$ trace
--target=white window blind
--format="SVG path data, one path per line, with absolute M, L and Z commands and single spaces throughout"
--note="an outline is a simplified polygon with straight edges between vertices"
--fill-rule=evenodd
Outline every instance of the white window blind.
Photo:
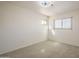
M 72 26 L 72 21 L 71 23 L 72 19 L 71 17 L 69 18 L 62 19 L 56 20 L 54 22 L 54 28 L 57 29 L 71 29 L 72 28 L 71 24 Z

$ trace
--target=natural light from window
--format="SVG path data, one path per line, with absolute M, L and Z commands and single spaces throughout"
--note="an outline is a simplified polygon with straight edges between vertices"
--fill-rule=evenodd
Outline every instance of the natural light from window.
M 71 18 L 72 20 L 71 16 L 70 18 L 61 19 L 57 20 L 54 21 L 54 29 L 71 29 L 72 28 L 71 25 L 72 25 Z

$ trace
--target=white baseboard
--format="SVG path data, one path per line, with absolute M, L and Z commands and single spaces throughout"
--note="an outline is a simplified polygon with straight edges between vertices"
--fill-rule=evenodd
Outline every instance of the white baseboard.
M 31 45 L 39 43 L 43 41 L 46 41 L 44 40 L 37 41 L 39 40 L 35 41 L 33 41 L 33 42 L 25 45 L 25 44 L 15 48 L 4 51 L 0 52 L 0 55 L 3 54 L 14 51 L 21 48 L 27 47 Z

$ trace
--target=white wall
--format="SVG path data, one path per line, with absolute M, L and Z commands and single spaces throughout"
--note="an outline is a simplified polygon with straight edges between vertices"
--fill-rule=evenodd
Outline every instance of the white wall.
M 45 20 L 46 18 L 46 16 L 39 14 L 28 9 L 26 9 L 13 5 L 12 5 L 5 3 L 0 2 L 0 13 L 1 11 L 0 16 L 0 25 L 1 27 L 0 28 L 3 30 L 0 30 L 1 34 L 0 37 L 1 35 L 0 40 L 0 54 L 7 52 L 12 51 L 16 49 L 31 45 L 32 44 L 33 44 L 46 40 L 47 32 L 47 26 L 41 24 L 41 20 Z
M 53 28 L 53 20 L 55 19 L 59 19 L 68 17 L 72 17 L 72 30 L 53 30 L 54 32 L 53 34 L 51 30 L 53 29 L 50 29 L 49 34 L 49 39 L 58 41 L 64 43 L 76 46 L 79 46 L 79 10 L 74 10 L 76 11 L 73 11 L 65 13 L 59 15 L 51 16 L 50 18 L 50 22 L 49 26 Z

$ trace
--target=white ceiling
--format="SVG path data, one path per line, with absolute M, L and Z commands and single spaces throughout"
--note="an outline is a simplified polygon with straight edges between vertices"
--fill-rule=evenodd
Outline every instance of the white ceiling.
M 54 1 L 54 6 L 49 6 L 51 7 L 44 8 L 40 6 L 40 2 L 38 1 L 17 1 L 11 2 L 13 1 L 9 2 L 7 2 L 18 6 L 20 6 L 26 8 L 27 8 L 36 12 L 40 13 L 44 15 L 51 16 L 58 14 L 64 13 L 65 12 L 69 12 L 73 10 L 79 9 L 79 1 Z

